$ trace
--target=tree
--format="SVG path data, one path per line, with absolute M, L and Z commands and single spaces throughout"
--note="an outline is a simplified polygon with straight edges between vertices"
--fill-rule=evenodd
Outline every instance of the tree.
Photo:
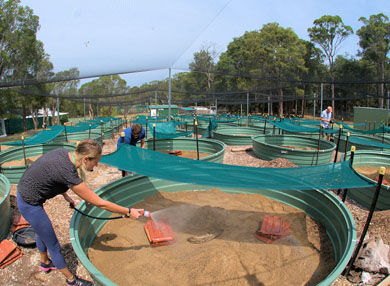
M 195 73 L 196 76 L 198 74 L 197 81 L 201 86 L 202 90 L 210 90 L 214 79 L 214 75 L 212 72 L 214 68 L 215 64 L 215 59 L 217 58 L 218 54 L 216 50 L 214 45 L 210 44 L 210 45 L 202 47 L 200 51 L 195 53 L 193 61 L 189 65 L 189 69 L 193 72 L 197 71 L 202 73 L 199 74 Z M 206 75 L 206 85 L 202 84 L 201 83 L 200 75 Z
M 16 75 L 15 74 L 16 70 L 19 70 L 19 77 L 20 75 L 20 71 L 24 69 L 25 72 L 31 65 L 33 60 L 34 62 L 35 54 L 40 48 L 37 43 L 39 42 L 36 38 L 36 33 L 39 28 L 39 20 L 38 16 L 33 15 L 33 11 L 28 7 L 24 7 L 20 5 L 20 0 L 10 0 L 8 1 L 0 0 L 0 79 L 3 80 Z
M 109 103 L 113 101 L 113 98 L 117 94 L 122 94 L 127 93 L 129 89 L 125 80 L 118 75 L 111 75 L 109 76 L 102 76 L 97 79 L 82 85 L 79 90 L 79 94 L 80 98 L 83 98 L 83 95 L 93 96 L 94 95 L 111 95 L 109 98 L 108 103 L 104 104 L 102 101 L 100 105 L 107 105 L 107 107 L 99 108 L 99 116 L 113 116 L 117 114 L 117 109 L 113 110 L 113 106 Z M 98 97 L 96 102 L 99 102 Z M 92 107 L 90 106 L 90 112 Z
M 314 26 L 308 29 L 309 36 L 312 42 L 320 46 L 325 55 L 328 60 L 329 68 L 329 72 L 332 83 L 332 102 L 333 110 L 335 110 L 335 101 L 334 80 L 334 76 L 333 69 L 335 57 L 341 44 L 347 37 L 353 33 L 353 29 L 349 26 L 345 25 L 344 24 L 340 16 L 335 16 L 325 15 L 318 19 L 313 22 Z
M 33 15 L 33 11 L 28 7 L 21 6 L 19 0 L 10 0 L 8 1 L 0 0 L 0 80 L 34 80 L 41 76 L 49 76 L 52 65 L 49 61 L 48 55 L 44 53 L 43 43 L 36 39 L 36 34 L 39 29 L 39 20 L 38 16 Z M 26 123 L 25 118 L 27 114 L 27 108 L 34 109 L 31 104 L 41 101 L 43 99 L 31 96 L 24 95 L 17 95 L 13 102 L 14 105 L 20 104 L 21 106 L 25 130 L 26 130 Z M 25 94 L 31 91 L 35 88 L 30 88 L 23 87 L 22 90 Z
M 77 89 L 80 81 L 78 80 L 72 80 L 68 81 L 61 81 L 50 84 L 51 86 L 51 95 L 57 97 L 49 99 L 49 107 L 52 111 L 53 116 L 52 119 L 52 125 L 60 125 L 61 123 L 57 121 L 57 117 L 53 115 L 55 115 L 57 110 L 59 110 L 59 105 L 65 104 L 64 100 L 61 99 L 61 96 L 76 96 L 78 91 Z M 76 68 L 72 68 L 65 71 L 57 72 L 53 79 L 73 78 L 77 78 L 79 75 L 79 70 Z
M 356 32 L 360 39 L 359 44 L 362 49 L 361 53 L 362 53 L 364 57 L 370 60 L 376 64 L 377 70 L 377 74 L 378 86 L 380 101 L 380 108 L 383 108 L 384 98 L 385 94 L 384 93 L 385 64 L 386 59 L 390 49 L 390 27 L 389 18 L 381 13 L 376 15 L 371 15 L 369 19 L 362 17 L 358 20 L 365 24 Z
M 260 31 L 256 31 L 246 32 L 243 36 L 236 38 L 229 44 L 226 52 L 222 54 L 217 65 L 218 71 L 222 73 L 241 74 L 241 76 L 228 77 L 219 82 L 219 84 L 223 83 L 225 87 L 244 90 L 251 90 L 266 86 L 266 87 L 276 89 L 279 106 L 278 110 L 279 116 L 283 115 L 283 102 L 284 92 L 288 91 L 281 86 L 284 81 L 297 79 L 299 74 L 302 74 L 306 70 L 304 58 L 305 50 L 305 45 L 298 37 L 291 28 L 286 28 L 280 27 L 278 23 L 270 23 L 263 26 Z

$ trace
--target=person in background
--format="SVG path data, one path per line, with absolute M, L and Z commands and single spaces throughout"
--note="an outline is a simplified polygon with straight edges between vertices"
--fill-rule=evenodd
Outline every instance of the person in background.
M 145 137 L 146 133 L 144 128 L 139 124 L 133 124 L 132 126 L 125 129 L 123 131 L 125 135 L 124 138 L 124 144 L 128 144 L 134 146 L 136 146 L 137 142 L 141 140 L 141 148 L 145 148 Z M 117 142 L 117 148 L 118 150 L 122 142 L 122 137 L 120 136 Z M 124 171 L 122 171 L 124 176 L 128 175 L 128 172 Z
M 328 129 L 330 128 L 330 124 L 332 119 L 332 107 L 330 106 L 328 106 L 327 109 L 323 110 L 321 113 L 321 120 L 322 128 L 324 129 Z M 330 137 L 330 133 L 327 133 L 326 136 L 327 136 L 327 140 L 329 141 L 331 136 Z M 322 133 L 322 138 L 324 138 L 324 133 Z
M 80 142 L 73 153 L 63 148 L 60 148 L 47 152 L 31 165 L 25 172 L 19 182 L 17 188 L 17 205 L 19 210 L 22 215 L 29 223 L 36 233 L 36 242 L 40 255 L 41 262 L 40 269 L 46 273 L 52 270 L 58 269 L 66 278 L 66 286 L 89 286 L 94 284 L 92 282 L 82 279 L 73 274 L 69 270 L 62 254 L 60 245 L 50 220 L 43 206 L 45 201 L 61 194 L 65 200 L 74 206 L 75 203 L 67 192 L 70 189 L 83 200 L 93 205 L 106 210 L 124 215 L 131 218 L 136 219 L 140 216 L 142 209 L 128 208 L 102 199 L 84 183 L 86 171 L 93 171 L 93 168 L 97 166 L 102 154 L 102 148 L 97 142 L 91 139 L 87 139 Z

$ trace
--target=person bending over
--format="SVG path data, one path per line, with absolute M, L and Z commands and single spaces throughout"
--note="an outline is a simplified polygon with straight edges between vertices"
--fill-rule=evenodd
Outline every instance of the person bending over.
M 97 142 L 91 139 L 87 139 L 80 142 L 73 153 L 63 148 L 58 148 L 43 155 L 26 170 L 17 187 L 17 205 L 19 210 L 22 215 L 29 223 L 36 233 L 36 242 L 40 255 L 41 262 L 40 269 L 46 273 L 57 268 L 66 278 L 66 285 L 87 286 L 93 285 L 92 282 L 82 279 L 71 273 L 67 266 L 63 256 L 61 252 L 61 248 L 50 220 L 43 206 L 45 201 L 61 194 L 66 201 L 74 205 L 74 201 L 67 193 L 69 188 L 82 199 L 93 205 L 108 211 L 123 214 L 134 219 L 138 218 L 142 209 L 128 208 L 102 199 L 97 194 L 87 187 L 83 181 L 85 178 L 85 171 L 93 171 L 93 168 L 97 166 L 102 154 L 102 148 Z
M 128 145 L 136 146 L 137 142 L 141 140 L 141 148 L 145 148 L 145 137 L 146 133 L 144 128 L 139 124 L 133 124 L 132 126 L 125 129 L 123 131 L 125 135 L 124 138 L 124 144 L 130 144 Z M 122 137 L 120 136 L 117 142 L 117 148 L 118 150 L 122 142 Z M 123 171 L 124 176 L 128 175 L 128 171 Z

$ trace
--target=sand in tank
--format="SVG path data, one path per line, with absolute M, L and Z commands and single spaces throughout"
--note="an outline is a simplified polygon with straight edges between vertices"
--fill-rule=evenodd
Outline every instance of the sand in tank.
M 216 189 L 205 191 L 187 191 L 171 193 L 160 190 L 157 194 L 134 206 L 152 211 L 152 219 L 168 218 L 176 237 L 176 243 L 166 246 L 150 247 L 143 227 L 148 219 L 143 217 L 137 220 L 125 219 L 108 221 L 99 233 L 88 253 L 91 262 L 108 278 L 119 285 L 284 285 L 316 285 L 327 277 L 335 266 L 332 247 L 323 227 L 309 217 L 301 210 L 291 207 L 257 194 L 228 194 Z M 282 216 L 291 224 L 292 234 L 271 244 L 263 243 L 255 238 L 254 234 L 261 224 L 264 215 Z M 199 244 L 193 244 L 187 241 L 189 237 L 201 235 L 222 228 L 222 234 L 213 240 Z

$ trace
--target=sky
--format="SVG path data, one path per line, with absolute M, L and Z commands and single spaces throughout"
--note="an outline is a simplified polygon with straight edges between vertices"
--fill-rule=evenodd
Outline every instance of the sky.
M 56 72 L 67 70 L 74 67 L 78 68 L 82 76 L 90 77 L 107 74 L 120 74 L 130 87 L 156 80 L 162 80 L 168 77 L 170 67 L 173 74 L 188 68 L 188 64 L 192 61 L 194 53 L 204 47 L 213 46 L 218 53 L 226 51 L 227 46 L 234 38 L 242 36 L 247 31 L 260 30 L 265 23 L 278 22 L 283 28 L 292 28 L 301 39 L 309 40 L 307 29 L 313 26 L 313 21 L 324 15 L 339 15 L 345 24 L 351 26 L 355 33 L 363 24 L 357 19 L 380 13 L 390 16 L 390 7 L 387 0 L 326 0 L 170 0 L 56 0 L 52 1 L 42 0 L 21 0 L 22 6 L 29 6 L 40 19 L 41 27 L 36 37 L 42 41 Z M 340 55 L 355 56 L 359 48 L 357 35 L 352 35 L 344 41 L 339 51 Z

